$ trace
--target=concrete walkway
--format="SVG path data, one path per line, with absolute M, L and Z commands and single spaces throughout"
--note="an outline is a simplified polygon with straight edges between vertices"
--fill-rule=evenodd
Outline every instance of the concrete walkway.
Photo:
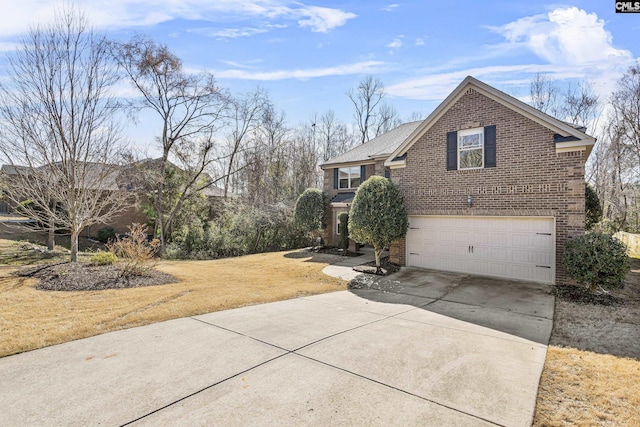
M 482 426 L 486 425 L 527 426 L 531 424 L 538 383 L 546 353 L 546 346 L 522 337 L 436 313 L 414 305 L 377 302 L 344 291 L 195 316 L 96 336 L 0 359 L 0 426 L 116 425 L 325 426 Z
M 327 275 L 345 280 L 350 281 L 360 274 L 362 274 L 353 270 L 353 267 L 367 263 L 375 260 L 375 255 L 372 248 L 361 248 L 360 251 L 363 255 L 355 257 L 347 257 L 343 260 L 325 267 L 322 272 Z M 381 257 L 387 256 L 388 252 L 383 250 Z

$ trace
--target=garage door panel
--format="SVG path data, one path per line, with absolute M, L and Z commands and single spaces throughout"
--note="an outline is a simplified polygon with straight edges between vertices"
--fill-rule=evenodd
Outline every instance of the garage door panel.
M 408 265 L 474 274 L 553 283 L 553 267 L 555 260 L 554 222 L 552 218 L 451 217 L 410 217 L 411 228 L 407 236 Z
M 536 248 L 545 249 L 551 249 L 553 245 L 553 237 L 550 235 L 544 235 L 536 234 L 532 236 L 531 243 L 532 247 Z

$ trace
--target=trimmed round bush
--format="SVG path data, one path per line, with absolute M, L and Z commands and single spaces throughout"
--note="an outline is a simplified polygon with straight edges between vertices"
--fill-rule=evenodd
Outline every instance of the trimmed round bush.
M 116 238 L 116 233 L 114 228 L 112 227 L 104 227 L 100 229 L 99 229 L 97 233 L 97 240 L 101 242 L 102 243 L 106 243 Z
M 294 221 L 296 225 L 300 230 L 311 233 L 315 240 L 319 235 L 324 224 L 325 208 L 325 199 L 324 194 L 321 190 L 314 188 L 308 188 L 299 196 L 296 202 L 294 214 Z
M 99 251 L 92 255 L 90 259 L 91 264 L 96 265 L 111 265 L 113 264 L 118 260 L 115 254 L 111 252 Z
M 373 175 L 360 185 L 354 198 L 349 215 L 349 222 L 348 226 L 351 237 L 355 242 L 373 244 L 376 261 L 376 273 L 380 274 L 380 256 L 384 248 L 390 245 L 393 240 L 404 237 L 408 229 L 408 216 L 403 197 L 399 189 L 388 179 L 381 176 Z
M 569 275 L 580 284 L 587 286 L 591 291 L 595 291 L 599 288 L 609 289 L 622 288 L 624 284 L 624 278 L 631 268 L 626 252 L 626 246 L 621 242 L 612 236 L 601 232 L 592 232 L 571 239 L 566 245 L 563 262 L 564 267 Z

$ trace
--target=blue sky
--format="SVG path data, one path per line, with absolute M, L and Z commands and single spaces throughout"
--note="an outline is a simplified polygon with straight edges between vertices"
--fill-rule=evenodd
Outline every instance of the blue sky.
M 126 40 L 136 32 L 147 34 L 179 55 L 188 69 L 213 71 L 220 85 L 235 93 L 248 92 L 259 86 L 268 91 L 277 108 L 285 111 L 289 124 L 293 126 L 331 108 L 343 122 L 352 123 L 352 108 L 345 92 L 368 74 L 380 78 L 387 88 L 387 102 L 398 110 L 401 117 L 409 117 L 415 110 L 426 116 L 468 74 L 526 101 L 530 79 L 537 71 L 563 82 L 585 78 L 590 80 L 600 95 L 606 96 L 627 67 L 640 56 L 640 14 L 614 14 L 614 1 L 587 1 L 559 2 L 498 0 L 453 2 L 353 0 L 336 1 L 236 0 L 85 0 L 79 3 L 92 24 L 115 38 Z M 4 6 L 0 19 L 0 50 L 10 54 L 20 36 L 31 24 L 47 22 L 52 16 L 57 2 L 49 0 L 21 0 Z M 139 144 L 152 143 L 156 127 L 152 120 L 144 114 L 139 124 L 126 127 L 130 138 Z M 6 64 L 3 54 L 0 63 L 0 79 Z

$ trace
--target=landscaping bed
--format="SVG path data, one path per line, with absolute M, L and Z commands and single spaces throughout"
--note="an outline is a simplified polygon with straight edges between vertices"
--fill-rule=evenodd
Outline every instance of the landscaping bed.
M 110 289 L 120 289 L 168 284 L 177 282 L 177 279 L 169 274 L 152 269 L 140 275 L 123 275 L 118 264 L 97 266 L 86 263 L 75 263 L 65 262 L 56 264 L 26 268 L 19 270 L 15 275 L 23 277 L 31 277 L 39 279 L 35 289 L 51 291 L 90 291 Z
M 389 256 L 380 258 L 381 273 L 377 273 L 376 263 L 375 260 L 358 266 L 353 267 L 353 270 L 359 272 L 371 274 L 375 274 L 383 276 L 387 276 L 396 272 L 400 270 L 400 266 L 389 261 Z
M 337 247 L 331 246 L 319 246 L 315 247 L 312 247 L 305 250 L 314 253 L 319 253 L 333 255 L 343 256 L 350 257 L 354 257 L 361 256 L 363 253 L 353 252 L 347 249 L 342 249 Z

